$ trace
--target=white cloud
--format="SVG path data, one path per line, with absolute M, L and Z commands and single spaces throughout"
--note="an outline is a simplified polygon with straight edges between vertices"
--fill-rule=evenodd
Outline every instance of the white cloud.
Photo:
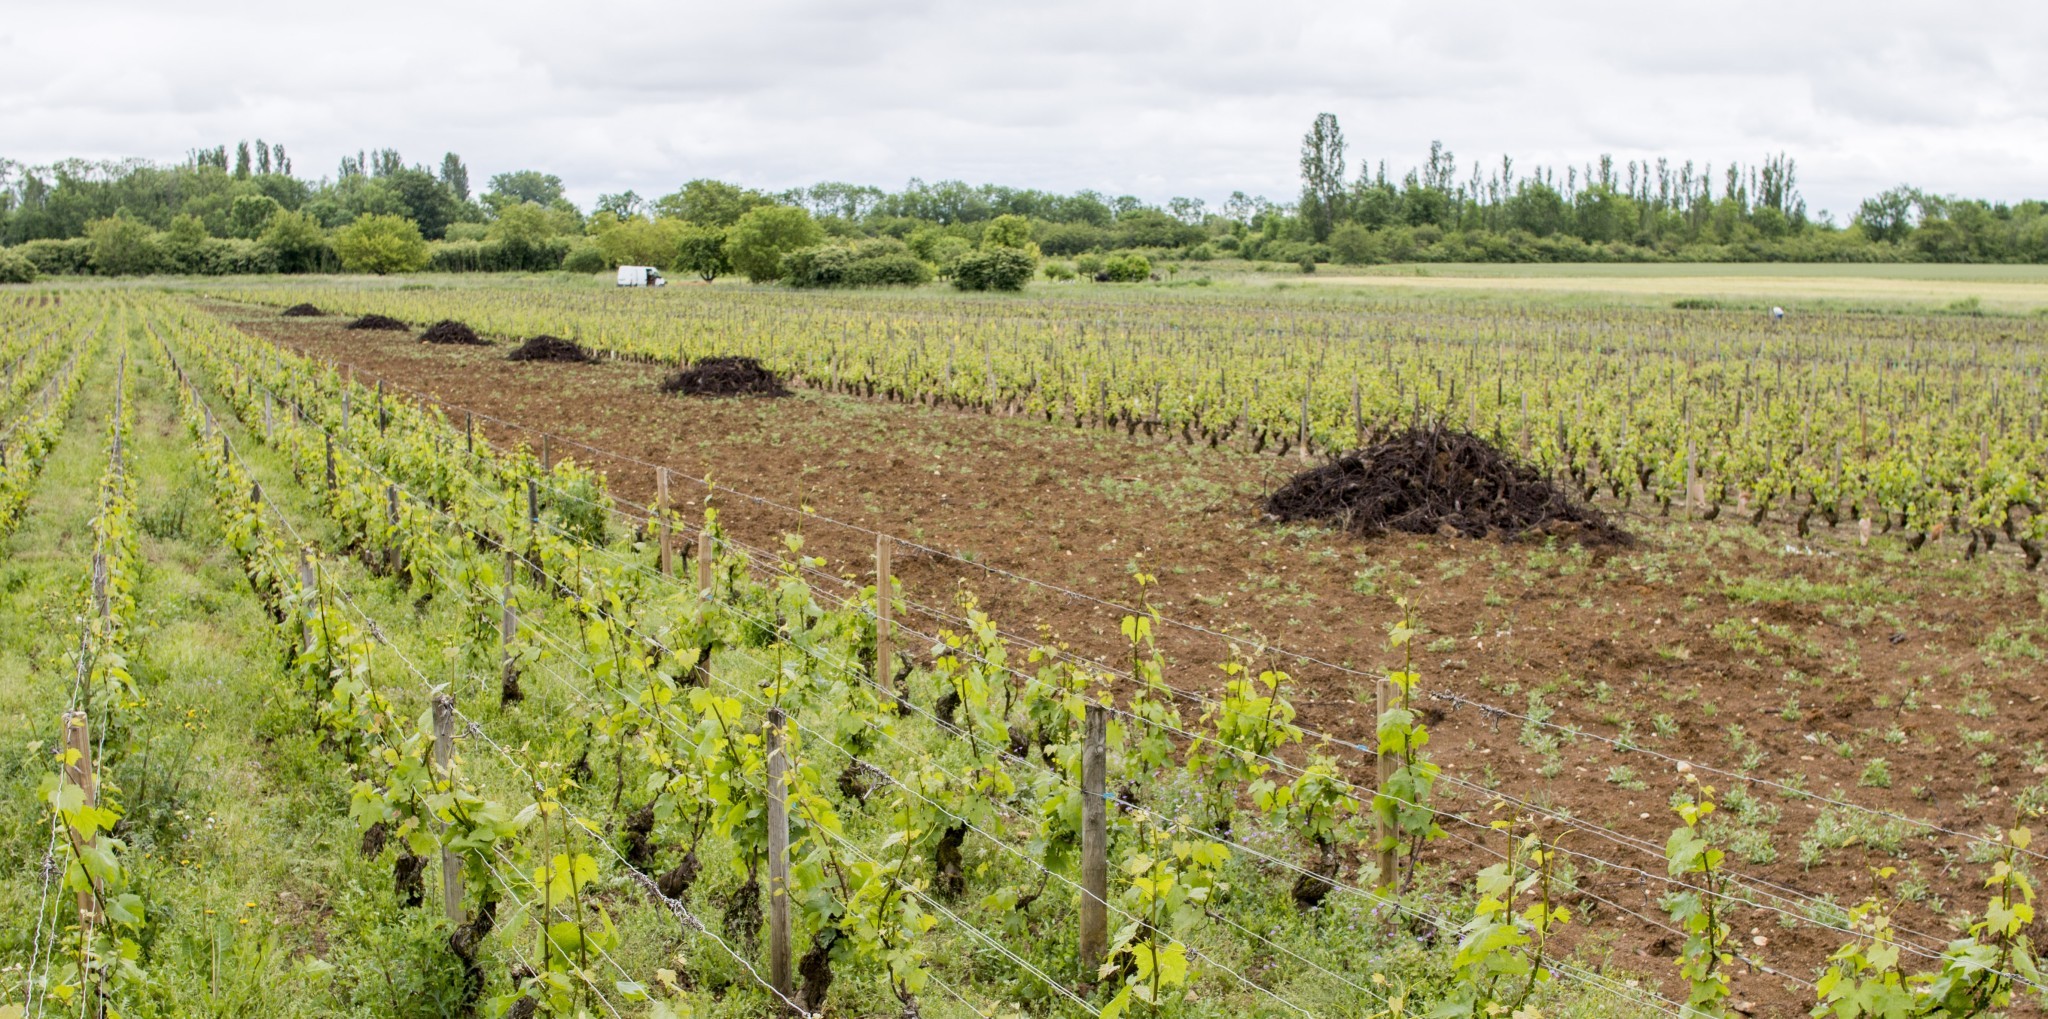
M 257 137 L 286 143 L 301 174 L 329 173 L 341 154 L 390 145 L 419 163 L 459 151 L 479 183 L 491 173 L 529 166 L 562 175 L 580 201 L 626 187 L 654 196 L 701 175 L 775 188 L 841 178 L 895 188 L 911 177 L 1219 200 L 1233 190 L 1290 196 L 1299 137 L 1317 111 L 1339 114 L 1356 168 L 1383 159 L 1403 171 L 1441 138 L 1468 168 L 1512 154 L 1519 168 L 1662 156 L 1723 165 L 1783 150 L 1798 158 L 1809 204 L 1843 213 L 1868 194 L 1897 182 L 2003 200 L 2048 194 L 2048 63 L 2037 58 L 2048 6 L 2016 3 L 1947 4 L 1937 18 L 1914 6 L 1861 3 L 1723 5 L 1253 2 L 953 4 L 918 1 L 591 6 L 574 10 L 530 0 L 476 6 L 375 1 L 343 7 L 214 3 L 102 5 L 89 25 L 56 4 L 13 13 L 0 41 L 0 155 L 36 164 L 68 156 L 178 158 L 189 148 Z

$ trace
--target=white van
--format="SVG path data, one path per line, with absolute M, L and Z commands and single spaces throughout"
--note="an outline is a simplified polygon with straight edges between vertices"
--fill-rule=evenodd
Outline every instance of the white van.
M 644 266 L 620 266 L 617 271 L 616 285 L 622 287 L 632 287 L 647 286 L 658 287 L 666 285 L 666 280 L 656 268 Z

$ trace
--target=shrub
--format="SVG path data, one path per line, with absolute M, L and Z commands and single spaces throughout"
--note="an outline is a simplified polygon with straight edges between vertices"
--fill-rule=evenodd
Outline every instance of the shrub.
M 960 257 L 954 265 L 952 276 L 954 287 L 963 290 L 987 290 L 1020 291 L 1035 272 L 1034 260 L 1026 253 L 1015 249 L 996 247 L 968 253 Z
M 1150 261 L 1144 256 L 1131 251 L 1108 259 L 1103 266 L 1102 272 L 1106 273 L 1110 282 L 1141 282 L 1150 278 L 1152 268 Z
M 91 243 L 85 238 L 67 239 L 41 239 L 29 241 L 12 249 L 30 262 L 40 275 L 83 275 L 91 270 Z
M 1076 274 L 1075 268 L 1063 262 L 1049 261 L 1043 266 L 1042 271 L 1046 278 L 1053 281 L 1060 282 L 1071 280 L 1075 278 Z
M 610 268 L 603 253 L 592 243 L 584 242 L 572 246 L 564 256 L 561 267 L 564 271 L 581 274 L 591 274 L 603 272 Z
M 141 275 L 158 271 L 163 268 L 158 233 L 147 224 L 124 213 L 93 221 L 86 226 L 93 270 L 104 275 Z
M 783 259 L 784 280 L 792 287 L 912 285 L 928 282 L 933 277 L 930 268 L 911 254 L 902 242 L 884 239 L 865 242 L 857 246 L 832 245 L 807 248 L 786 254 Z
M 396 272 L 414 272 L 426 268 L 430 259 L 426 244 L 415 222 L 399 216 L 366 213 L 336 233 L 332 244 L 346 271 L 371 273 L 380 275 Z
M 1080 275 L 1092 278 L 1105 270 L 1106 260 L 1102 255 L 1092 253 L 1086 253 L 1076 259 L 1075 268 Z
M 33 282 L 39 276 L 35 265 L 16 249 L 0 249 L 0 284 Z

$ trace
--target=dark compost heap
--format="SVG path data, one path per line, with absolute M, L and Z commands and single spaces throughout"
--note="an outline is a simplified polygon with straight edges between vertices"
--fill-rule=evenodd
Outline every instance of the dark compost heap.
M 1482 437 L 1442 428 L 1412 428 L 1378 444 L 1351 452 L 1294 476 L 1266 499 L 1265 514 L 1281 522 L 1310 521 L 1329 523 L 1363 535 L 1380 535 L 1390 531 L 1470 537 L 1513 537 L 1532 532 L 1574 536 L 1589 543 L 1626 544 L 1631 538 L 1599 511 L 1573 499 L 1535 467 L 1515 461 Z
M 285 317 L 318 317 L 324 314 L 318 307 L 309 303 L 299 303 L 284 309 L 280 314 Z
M 411 328 L 403 321 L 382 315 L 368 314 L 360 317 L 346 324 L 344 328 L 350 329 L 369 330 L 407 331 Z
M 429 327 L 420 337 L 421 342 L 440 344 L 487 345 L 487 341 L 481 338 L 465 324 L 452 320 L 442 320 Z
M 689 367 L 670 374 L 660 385 L 661 392 L 691 395 L 753 395 L 779 397 L 789 393 L 774 373 L 765 368 L 753 357 L 706 357 L 693 362 Z
M 596 360 L 589 351 L 572 341 L 545 334 L 530 338 L 507 355 L 507 360 L 579 363 L 590 362 Z

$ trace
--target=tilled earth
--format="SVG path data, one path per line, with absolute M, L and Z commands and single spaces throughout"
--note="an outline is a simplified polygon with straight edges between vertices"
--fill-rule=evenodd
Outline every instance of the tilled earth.
M 1161 627 L 1173 686 L 1219 690 L 1225 635 L 1309 655 L 1313 662 L 1270 651 L 1263 660 L 1288 671 L 1301 722 L 1346 744 L 1372 744 L 1372 677 L 1400 664 L 1385 642 L 1403 596 L 1427 631 L 1414 645 L 1444 807 L 1461 815 L 1425 856 L 1457 881 L 1483 862 L 1476 823 L 1539 809 L 1556 814 L 1578 878 L 1579 951 L 1675 987 L 1676 936 L 1658 922 L 1677 759 L 1746 776 L 1706 775 L 1724 794 L 1716 836 L 1760 905 L 1735 917 L 1740 963 L 1735 996 L 1759 1014 L 1794 1014 L 1812 1001 L 1804 985 L 1844 936 L 1839 910 L 1869 894 L 1872 866 L 1896 866 L 1901 939 L 1936 950 L 1982 909 L 1986 846 L 1973 840 L 2048 802 L 2048 717 L 2041 700 L 2048 640 L 2048 592 L 2007 550 L 1966 563 L 1952 540 L 1909 555 L 1894 535 L 1859 543 L 1853 523 L 1801 543 L 1789 525 L 1666 520 L 1602 505 L 1640 539 L 1632 548 L 1591 551 L 1550 539 L 1506 543 L 1408 535 L 1368 538 L 1263 520 L 1260 500 L 1305 464 L 1297 460 L 803 389 L 785 401 L 661 395 L 661 365 L 508 362 L 495 348 L 421 345 L 408 335 L 343 330 L 339 319 L 280 318 L 274 310 L 222 305 L 213 309 L 253 333 L 450 405 L 502 420 L 478 424 L 494 441 L 549 441 L 552 451 L 602 468 L 621 498 L 651 502 L 657 463 L 676 472 L 676 499 L 701 500 L 700 476 L 813 516 L 723 494 L 721 517 L 740 539 L 764 548 L 791 529 L 852 582 L 873 582 L 873 529 L 938 552 L 897 548 L 894 569 L 910 601 L 954 613 L 968 592 L 1006 631 L 1033 639 L 1046 632 L 1103 661 L 1128 661 L 1117 627 L 1137 567 L 1158 577 L 1151 599 L 1164 616 L 1214 633 Z M 1336 755 L 1360 782 L 1371 782 L 1371 756 L 1340 745 Z

